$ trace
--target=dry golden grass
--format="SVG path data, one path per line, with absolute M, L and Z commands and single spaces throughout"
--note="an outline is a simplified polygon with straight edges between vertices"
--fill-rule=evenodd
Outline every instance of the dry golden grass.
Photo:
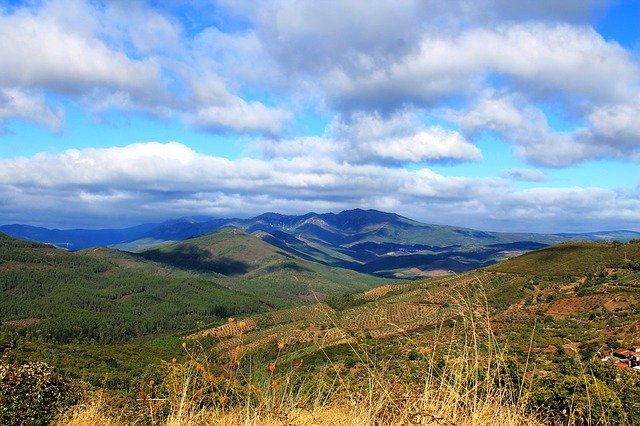
M 75 406 L 57 421 L 56 425 L 63 426 L 118 426 L 126 424 L 118 419 L 114 414 L 106 414 L 112 411 L 104 402 L 101 398 L 95 395 L 90 395 L 85 398 L 85 402 Z
M 168 426 L 285 426 L 343 426 L 380 425 L 454 425 L 477 426 L 494 426 L 539 425 L 537 420 L 519 413 L 517 409 L 506 407 L 498 402 L 484 404 L 470 415 L 462 415 L 456 412 L 453 395 L 449 395 L 442 401 L 423 401 L 425 406 L 422 412 L 411 410 L 407 406 L 405 415 L 395 418 L 377 419 L 371 417 L 373 411 L 365 406 L 334 405 L 305 409 L 295 408 L 279 415 L 266 414 L 249 411 L 236 410 L 223 414 L 217 411 L 205 409 L 193 412 L 172 413 L 159 424 Z M 75 408 L 73 414 L 59 421 L 56 426 L 123 426 L 137 423 L 137 422 L 115 420 L 104 414 L 99 406 L 90 405 Z M 375 409 L 381 407 L 369 407 Z
M 163 394 L 163 402 L 151 402 L 137 413 L 146 420 L 118 418 L 97 398 L 75 408 L 58 422 L 58 426 L 151 424 L 171 426 L 238 425 L 337 425 L 431 425 L 506 426 L 543 424 L 525 409 L 527 391 L 506 377 L 506 356 L 494 339 L 485 304 L 458 294 L 456 301 L 458 311 L 457 320 L 450 328 L 442 322 L 439 330 L 427 340 L 417 335 L 408 335 L 397 340 L 399 345 L 422 354 L 422 363 L 415 365 L 421 371 L 409 370 L 417 377 L 408 381 L 396 370 L 390 369 L 388 363 L 369 352 L 363 341 L 354 338 L 347 343 L 359 361 L 360 375 L 355 378 L 346 374 L 344 366 L 328 361 L 323 378 L 328 387 L 315 387 L 311 393 L 302 389 L 309 379 L 298 373 L 300 364 L 285 364 L 281 357 L 286 345 L 280 342 L 274 359 L 257 371 L 240 368 L 249 362 L 247 352 L 240 349 L 228 352 L 214 360 L 200 346 L 183 344 L 189 360 L 181 363 L 174 360 L 166 363 L 167 373 L 161 389 L 153 389 L 154 383 L 149 383 L 148 396 Z M 238 341 L 242 342 L 243 327 L 238 328 Z M 222 375 L 217 368 L 222 364 L 224 368 Z

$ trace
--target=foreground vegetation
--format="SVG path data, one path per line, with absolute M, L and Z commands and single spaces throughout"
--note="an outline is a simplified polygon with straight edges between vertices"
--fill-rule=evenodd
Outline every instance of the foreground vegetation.
M 260 312 L 243 311 L 222 323 L 219 319 L 176 333 L 107 345 L 35 341 L 24 335 L 11 334 L 4 344 L 1 405 L 14 414 L 23 409 L 11 404 L 28 404 L 28 398 L 12 398 L 8 395 L 59 395 L 50 401 L 43 424 L 54 418 L 58 424 L 339 424 L 526 424 L 614 425 L 640 424 L 640 373 L 601 362 L 598 355 L 608 348 L 640 344 L 640 243 L 566 243 L 470 273 L 412 282 L 391 283 L 359 294 L 334 295 L 310 304 Z M 50 361 L 55 380 L 46 385 L 20 375 L 31 369 L 21 366 L 27 360 Z M 112 263 L 119 252 L 97 252 L 93 256 Z M 59 390 L 16 390 L 19 383 L 34 383 L 33 388 Z M 143 266 L 150 260 L 136 260 Z
M 302 302 L 313 295 L 362 291 L 380 284 L 382 280 L 353 272 L 311 263 L 281 253 L 274 247 L 242 232 L 228 230 L 136 255 L 98 247 L 79 253 L 70 253 L 47 245 L 17 240 L 0 233 L 0 341 L 23 338 L 30 341 L 64 344 L 118 344 L 146 337 L 156 337 L 193 329 L 203 324 L 220 322 L 230 316 L 250 314 Z
M 462 298 L 452 309 L 456 311 L 456 323 L 441 322 L 433 332 L 408 333 L 394 339 L 373 339 L 344 330 L 351 337 L 342 344 L 328 347 L 318 352 L 305 354 L 279 341 L 251 351 L 243 344 L 246 325 L 239 319 L 235 328 L 240 344 L 231 350 L 219 351 L 205 347 L 198 341 L 187 340 L 181 345 L 184 357 L 165 360 L 156 374 L 140 386 L 136 399 L 114 399 L 112 394 L 104 390 L 90 390 L 61 379 L 41 379 L 28 368 L 9 377 L 0 369 L 0 402 L 13 424 L 45 424 L 54 417 L 56 425 L 117 425 L 132 424 L 189 425 L 382 424 L 461 424 L 472 425 L 605 424 L 613 425 L 640 424 L 640 375 L 631 371 L 622 371 L 597 359 L 584 361 L 578 356 L 566 357 L 554 371 L 542 372 L 531 355 L 522 359 L 507 352 L 493 332 L 490 319 L 484 314 L 481 306 Z M 19 416 L 21 407 L 30 407 L 29 394 L 36 401 L 48 394 L 50 410 L 41 410 L 35 404 L 29 420 Z M 18 377 L 26 377 L 30 387 L 21 389 L 22 398 L 8 398 L 16 394 Z

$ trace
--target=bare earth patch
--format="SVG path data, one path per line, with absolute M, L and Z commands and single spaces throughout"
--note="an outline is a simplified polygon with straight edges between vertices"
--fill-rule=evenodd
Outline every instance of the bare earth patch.
M 16 327 L 21 328 L 26 327 L 32 325 L 41 321 L 41 319 L 30 318 L 30 319 L 11 320 L 2 322 L 2 325 L 4 325 Z

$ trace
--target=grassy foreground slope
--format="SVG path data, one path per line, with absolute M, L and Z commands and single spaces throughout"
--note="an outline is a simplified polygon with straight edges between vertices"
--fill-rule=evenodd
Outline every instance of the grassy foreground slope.
M 401 421 L 418 424 L 640 424 L 639 390 L 640 374 L 601 362 L 595 354 L 607 347 L 640 345 L 640 244 L 565 243 L 469 273 L 409 283 L 388 284 L 355 296 L 327 299 L 327 303 L 248 316 L 189 335 L 186 348 L 192 363 L 206 374 L 217 374 L 226 369 L 239 381 L 250 379 L 248 386 L 260 389 L 266 399 L 251 406 L 252 417 L 285 411 L 288 416 L 296 416 L 295 408 L 326 392 L 325 401 L 351 401 L 349 406 L 337 404 L 343 415 L 347 412 L 351 419 L 364 413 L 365 423 Z M 220 418 L 220 406 L 213 405 L 208 412 L 196 410 L 189 415 Z M 198 389 L 210 389 L 221 398 L 220 389 L 203 381 Z M 493 419 L 482 414 L 487 408 L 497 415 Z M 239 418 L 249 424 L 255 418 Z M 344 418 L 336 424 L 349 424 Z
M 359 294 L 327 298 L 327 302 L 239 317 L 189 335 L 183 345 L 186 357 L 166 365 L 165 374 L 154 377 L 158 385 L 144 388 L 146 395 L 161 395 L 164 402 L 139 409 L 162 424 L 340 424 L 455 424 L 478 425 L 589 424 L 640 425 L 640 374 L 602 362 L 594 354 L 603 346 L 638 344 L 640 313 L 639 245 L 566 243 L 539 251 L 484 269 L 463 274 L 409 283 L 388 284 Z M 70 420 L 107 412 L 95 399 L 90 407 L 74 413 Z
M 620 370 L 593 357 L 601 346 L 634 345 L 640 335 L 639 244 L 574 243 L 557 246 L 469 273 L 407 283 L 387 284 L 356 295 L 333 296 L 320 303 L 237 316 L 221 325 L 215 322 L 188 336 L 182 344 L 182 355 L 162 363 L 160 371 L 147 371 L 139 387 L 142 403 L 132 403 L 122 411 L 103 406 L 97 398 L 72 413 L 60 424 L 99 418 L 112 424 L 125 424 L 132 415 L 156 424 L 324 424 L 368 424 L 600 424 L 617 425 L 640 424 L 640 373 Z M 261 269 L 251 262 L 271 256 L 268 251 L 239 258 L 248 267 L 236 278 Z M 216 245 L 220 251 L 206 257 L 215 261 L 236 247 Z M 152 403 L 145 397 L 161 398 Z

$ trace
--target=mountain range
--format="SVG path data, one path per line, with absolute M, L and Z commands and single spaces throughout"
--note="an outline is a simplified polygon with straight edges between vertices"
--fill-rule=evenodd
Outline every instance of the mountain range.
M 614 231 L 572 234 L 550 234 L 489 232 L 450 226 L 426 224 L 391 213 L 374 210 L 353 209 L 337 213 L 290 215 L 267 213 L 248 219 L 228 218 L 182 218 L 157 224 L 146 224 L 124 229 L 100 229 L 96 230 L 78 229 L 66 230 L 50 229 L 17 224 L 0 226 L 0 231 L 17 238 L 52 244 L 70 250 L 79 250 L 95 246 L 109 246 L 128 251 L 137 252 L 163 244 L 194 238 L 221 229 L 236 228 L 260 238 L 267 243 L 302 259 L 388 278 L 414 278 L 453 272 L 457 273 L 488 265 L 517 254 L 565 241 L 593 241 L 614 240 L 627 241 L 640 237 L 640 233 L 631 231 Z

